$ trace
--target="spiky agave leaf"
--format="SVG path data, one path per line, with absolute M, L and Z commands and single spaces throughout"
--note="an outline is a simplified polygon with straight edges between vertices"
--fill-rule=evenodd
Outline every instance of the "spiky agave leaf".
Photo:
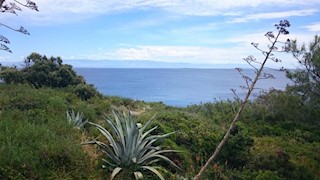
M 143 179 L 143 174 L 141 172 L 137 171 L 133 173 L 135 174 L 134 175 L 136 180 L 141 179 Z
M 172 133 L 168 133 L 163 135 L 153 135 L 148 137 L 143 140 L 142 141 L 138 148 L 139 150 L 139 159 L 143 157 L 147 151 L 148 152 L 151 148 L 152 150 L 152 147 L 153 143 L 154 143 L 160 139 L 164 138 L 176 132 L 170 132 Z
M 147 162 L 151 160 L 150 159 L 154 158 L 158 158 L 160 161 L 161 159 L 166 161 L 167 162 L 168 162 L 173 166 L 180 170 L 180 168 L 172 161 L 167 157 L 163 155 L 154 153 L 152 154 L 149 156 L 148 155 L 148 159 L 145 160 L 147 161 L 146 164 L 151 164 Z M 170 151 L 173 152 L 179 152 L 177 151 Z
M 104 137 L 106 137 L 109 142 L 111 143 L 110 145 L 113 149 L 114 152 L 117 157 L 121 157 L 122 153 L 122 151 L 123 147 L 121 147 L 122 145 L 116 141 L 109 131 L 107 130 L 103 127 L 97 124 L 90 122 L 88 123 L 96 127 Z
M 113 167 L 116 167 L 116 165 L 107 160 L 102 158 L 102 161 Z M 104 166 L 103 164 L 102 166 Z
M 113 171 L 110 178 L 111 180 L 115 178 L 114 177 L 123 169 L 119 167 L 116 167 Z
M 125 151 L 126 162 L 129 164 L 131 164 L 132 159 L 135 157 L 135 153 L 137 141 L 139 135 L 139 131 L 137 126 L 135 122 L 132 119 L 130 113 L 129 114 L 127 117 L 124 113 L 123 117 L 126 124 L 126 135 L 125 137 L 127 145 L 126 147 L 127 151 Z
M 84 118 L 83 119 L 83 114 L 79 112 L 78 111 L 76 115 L 74 111 L 75 110 L 68 111 L 68 110 L 66 111 L 67 119 L 68 123 L 74 126 L 75 127 L 80 129 L 80 128 L 84 127 L 84 125 L 89 121 L 87 120 L 83 120 Z
M 126 145 L 125 142 L 123 128 L 124 130 L 123 126 L 124 128 L 124 122 L 119 120 L 118 115 L 115 111 L 112 111 L 114 115 L 115 119 L 115 124 L 111 117 L 107 116 L 106 116 L 107 118 L 105 119 L 107 123 L 108 124 L 112 127 L 111 130 L 113 131 L 114 135 L 114 136 L 118 136 L 120 140 L 124 147 L 125 149 Z
M 140 168 L 145 169 L 146 169 L 152 172 L 158 176 L 161 180 L 165 180 L 163 176 L 162 176 L 160 172 L 153 167 L 149 166 L 143 166 Z
M 126 144 L 124 138 L 122 126 L 118 127 L 114 122 L 108 119 L 106 121 L 108 125 L 109 125 L 111 130 L 110 135 L 111 133 L 114 138 L 115 139 L 119 141 L 118 143 L 121 144 L 122 148 L 124 149 L 126 148 Z M 120 153 L 122 153 L 121 151 Z
M 147 122 L 140 130 L 140 132 L 142 132 L 148 127 L 152 120 L 154 120 L 156 116 L 156 114 L 150 118 Z
M 114 167 L 120 164 L 121 164 L 121 162 L 119 158 L 117 157 L 112 149 L 112 147 L 108 147 L 110 146 L 102 142 L 93 140 L 94 141 L 88 141 L 80 144 L 83 145 L 92 145 L 94 144 L 99 146 L 99 150 L 104 154 L 107 155 L 108 158 L 112 161 L 114 161 L 108 165 L 113 164 L 110 166 L 114 166 Z M 103 158 L 102 160 L 104 160 Z
M 178 169 L 181 170 L 174 162 L 167 157 L 163 155 L 163 153 L 178 152 L 180 151 L 172 150 L 166 150 L 152 149 L 142 157 L 138 163 L 141 164 L 149 165 L 155 162 L 157 162 L 161 160 L 163 160 L 167 162 Z
M 114 119 L 108 116 L 105 120 L 110 129 L 109 131 L 100 125 L 90 122 L 88 123 L 96 127 L 104 137 L 108 140 L 110 144 L 106 144 L 102 142 L 94 140 L 83 144 L 97 144 L 102 152 L 108 157 L 108 160 L 102 160 L 111 166 L 116 167 L 112 173 L 112 179 L 124 168 L 135 168 L 134 174 L 136 178 L 140 176 L 140 172 L 142 176 L 142 173 L 137 169 L 144 169 L 152 171 L 155 174 L 161 179 L 163 179 L 162 175 L 155 168 L 151 167 L 152 163 L 163 160 L 174 166 L 180 169 L 176 164 L 163 154 L 171 152 L 179 152 L 172 150 L 161 150 L 160 146 L 153 146 L 154 143 L 160 139 L 167 137 L 175 132 L 168 133 L 163 135 L 149 135 L 158 127 L 154 127 L 144 132 L 150 124 L 155 117 L 155 115 L 147 121 L 145 125 L 138 125 L 129 112 L 129 114 L 124 113 L 121 115 L 117 112 L 113 111 Z

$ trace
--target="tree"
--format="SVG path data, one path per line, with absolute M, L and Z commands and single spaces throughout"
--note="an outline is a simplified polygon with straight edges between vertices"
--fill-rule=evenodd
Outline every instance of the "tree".
M 4 80 L 4 82 L 9 83 L 28 83 L 37 88 L 44 87 L 66 87 L 72 85 L 85 84 L 85 80 L 82 76 L 78 76 L 74 70 L 73 70 L 71 65 L 63 64 L 61 57 L 53 57 L 47 58 L 46 56 L 42 56 L 36 53 L 33 53 L 27 57 L 24 62 L 24 67 L 20 69 L 14 67 L 0 66 L 1 69 L 0 74 L 0 78 Z
M 277 30 L 277 34 L 275 35 L 270 31 L 265 34 L 265 35 L 271 43 L 271 45 L 266 52 L 258 47 L 258 43 L 251 43 L 255 48 L 262 52 L 266 56 L 262 62 L 258 62 L 252 55 L 244 59 L 246 62 L 256 70 L 256 75 L 254 79 L 252 79 L 242 73 L 242 69 L 238 68 L 236 69 L 239 71 L 246 83 L 244 87 L 247 91 L 245 98 L 241 102 L 241 104 L 233 119 L 231 124 L 228 129 L 223 138 L 218 145 L 215 150 L 211 157 L 207 160 L 206 164 L 201 168 L 199 172 L 194 178 L 196 180 L 200 179 L 203 174 L 211 162 L 216 159 L 222 148 L 226 144 L 227 140 L 231 137 L 231 133 L 234 129 L 239 118 L 252 92 L 255 88 L 256 82 L 260 79 L 266 79 L 274 77 L 268 73 L 264 73 L 263 70 L 267 61 L 271 60 L 275 62 L 280 62 L 280 60 L 274 56 L 273 52 L 278 51 L 284 52 L 288 52 L 290 46 L 289 41 L 284 43 L 279 41 L 278 38 L 282 35 L 286 35 L 290 33 L 286 28 L 290 27 L 290 23 L 285 19 L 278 24 L 275 25 Z M 284 45 L 281 50 L 278 50 L 277 46 L 279 43 Z M 254 64 L 259 64 L 260 66 L 258 69 Z M 232 91 L 235 93 L 235 90 Z
M 19 7 L 21 6 L 34 10 L 38 11 L 38 9 L 37 5 L 33 1 L 27 0 L 26 1 L 26 3 L 22 3 L 19 1 L 15 0 L 12 2 L 11 0 L 9 3 L 5 3 L 6 0 L 0 0 L 0 12 L 5 13 L 11 13 L 17 15 L 17 11 L 21 11 L 23 10 Z M 0 50 L 3 50 L 12 53 L 11 49 L 6 45 L 11 43 L 10 42 L 9 39 L 4 36 L 1 33 L 0 35 L 0 42 L 1 40 L 0 46 Z M 0 26 L 2 26 L 9 29 L 28 35 L 30 35 L 30 33 L 23 27 L 22 26 L 18 29 L 16 29 L 2 23 L 0 23 Z
M 318 107 L 320 106 L 320 52 L 320 37 L 316 34 L 312 42 L 310 42 L 308 47 L 304 44 L 299 47 L 296 40 L 293 41 L 291 47 L 293 55 L 298 61 L 300 68 L 292 71 L 286 70 L 287 77 L 291 79 L 294 83 L 293 85 L 287 87 L 288 91 L 295 93 L 302 97 L 305 102 L 309 102 Z

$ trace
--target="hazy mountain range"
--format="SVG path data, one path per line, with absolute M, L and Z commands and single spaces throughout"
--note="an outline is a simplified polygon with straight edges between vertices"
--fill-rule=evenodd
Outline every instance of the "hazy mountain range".
M 96 61 L 90 60 L 65 60 L 64 63 L 73 65 L 74 67 L 79 68 L 216 68 L 214 69 L 223 68 L 248 67 L 244 64 L 204 64 L 182 63 L 171 63 L 167 62 L 151 61 L 128 60 L 94 60 Z
M 75 68 L 198 68 L 227 69 L 239 67 L 242 68 L 248 68 L 248 65 L 244 64 L 206 64 L 184 63 L 174 63 L 154 61 L 126 60 L 64 60 L 63 63 L 72 65 Z M 0 63 L 3 65 L 15 65 L 19 67 L 19 66 L 23 65 L 23 61 L 19 62 L 1 61 Z

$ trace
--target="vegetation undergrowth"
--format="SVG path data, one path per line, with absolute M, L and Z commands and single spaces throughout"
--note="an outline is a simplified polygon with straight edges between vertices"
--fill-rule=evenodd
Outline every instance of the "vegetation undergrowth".
M 69 84 L 64 87 L 44 86 L 37 86 L 25 80 L 17 82 L 0 83 L 0 179 L 104 179 L 111 176 L 111 172 L 103 170 L 101 159 L 104 155 L 93 147 L 80 145 L 88 140 L 101 139 L 101 133 L 94 127 L 84 123 L 75 129 L 76 122 L 84 122 L 88 120 L 93 123 L 102 125 L 106 130 L 110 130 L 104 119 L 106 114 L 111 115 L 113 109 L 120 111 L 131 111 L 133 116 L 137 116 L 139 123 L 146 124 L 152 115 L 157 114 L 156 118 L 150 123 L 150 127 L 159 126 L 150 134 L 158 135 L 176 132 L 166 138 L 155 142 L 155 146 L 161 145 L 162 149 L 172 149 L 180 152 L 165 155 L 181 168 L 180 171 L 165 162 L 157 162 L 164 179 L 191 179 L 205 163 L 223 136 L 240 102 L 231 100 L 212 102 L 181 108 L 167 106 L 162 103 L 147 103 L 126 98 L 106 96 L 102 96 L 91 86 L 82 81 L 78 84 Z M 311 74 L 306 71 L 298 71 L 296 77 L 293 72 L 289 72 L 289 77 L 296 79 L 298 88 L 288 87 L 286 91 L 279 91 L 275 90 L 262 94 L 254 100 L 249 101 L 240 118 L 240 122 L 232 131 L 229 139 L 214 163 L 208 169 L 201 178 L 206 179 L 320 179 L 320 116 L 318 92 L 319 56 L 310 56 L 310 61 L 315 63 Z M 130 169 L 124 169 L 118 178 L 123 179 L 130 179 Z M 8 79 L 19 77 L 6 67 L 2 67 L 0 74 L 9 70 Z M 79 112 L 79 119 L 75 113 L 74 120 L 67 119 L 66 112 Z M 145 172 L 143 176 L 147 179 L 156 178 L 150 172 Z M 40 57 L 46 65 L 49 58 Z M 303 87 L 307 87 L 314 91 L 304 91 Z M 308 74 L 312 76 L 310 80 L 306 80 Z M 319 48 L 311 52 L 319 53 Z M 18 69 L 13 70 L 19 74 Z M 84 89 L 78 88 L 83 85 Z
M 36 89 L 28 85 L 0 84 L 0 129 L 0 144 L 0 175 L 1 179 L 13 179 L 17 178 L 26 179 L 77 179 L 90 178 L 99 179 L 110 175 L 101 168 L 101 162 L 102 154 L 92 148 L 84 147 L 80 144 L 91 138 L 99 137 L 99 132 L 91 126 L 86 125 L 81 129 L 75 128 L 67 122 L 66 109 L 73 109 L 77 112 L 82 112 L 84 118 L 97 123 L 106 125 L 103 119 L 105 113 L 111 114 L 113 97 L 102 98 L 95 98 L 85 101 L 74 94 L 71 90 L 65 89 L 40 88 Z M 315 179 L 319 176 L 320 160 L 318 156 L 320 150 L 319 111 L 300 102 L 304 101 L 295 95 L 277 91 L 272 91 L 251 102 L 244 114 L 242 121 L 232 133 L 232 137 L 213 166 L 205 174 L 204 179 L 215 177 L 219 179 L 267 179 L 272 176 L 276 179 L 285 179 L 297 177 L 301 179 Z M 166 179 L 190 178 L 199 170 L 223 135 L 228 123 L 222 118 L 232 116 L 234 107 L 240 105 L 236 102 L 230 101 L 222 101 L 195 105 L 185 108 L 169 107 L 159 103 L 147 103 L 131 101 L 125 105 L 116 97 L 117 107 L 127 108 L 133 111 L 139 112 L 139 119 L 142 124 L 146 123 L 153 114 L 157 113 L 156 118 L 151 122 L 150 127 L 158 126 L 153 134 L 163 134 L 177 131 L 165 140 L 159 141 L 164 149 L 173 149 L 181 152 L 167 156 L 183 170 L 180 171 L 165 163 L 160 163 L 164 168 L 160 171 Z M 151 174 L 146 173 L 145 178 L 151 177 Z

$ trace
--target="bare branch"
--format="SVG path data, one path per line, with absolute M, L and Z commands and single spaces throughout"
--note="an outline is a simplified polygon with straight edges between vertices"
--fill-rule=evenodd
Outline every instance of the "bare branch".
M 31 35 L 30 34 L 25 28 L 21 26 L 19 29 L 15 29 L 11 27 L 4 24 L 0 23 L 0 26 L 3 26 L 14 31 L 22 33 L 27 35 Z
M 21 1 L 13 0 L 14 2 L 5 3 L 5 0 L 0 0 L 0 12 L 4 13 L 7 12 L 17 15 L 16 11 L 22 11 L 19 5 L 23 6 L 28 8 L 34 10 L 38 11 L 38 7 L 37 7 L 36 3 L 30 0 L 26 0 L 26 2 L 24 3 L 19 2 Z M 0 23 L 0 26 L 3 26 L 11 30 L 22 33 L 23 34 L 30 35 L 30 33 L 23 27 L 22 26 L 18 29 L 16 29 L 2 23 Z M 2 35 L 0 35 L 0 41 L 1 41 L 7 44 L 10 44 L 10 42 L 7 38 Z M 1 46 L 0 50 L 4 50 L 10 52 L 12 52 L 11 51 L 7 45 L 1 44 Z M 16 4 L 20 4 L 18 5 Z
M 275 79 L 275 78 L 272 74 L 268 73 L 264 73 L 264 72 L 260 75 L 259 79 Z
M 271 43 L 274 43 L 274 40 L 273 39 L 275 38 L 273 33 L 274 32 L 270 31 L 265 34 L 265 35 Z
M 9 2 L 11 3 L 3 5 L 0 7 L 1 8 L 1 12 L 7 12 L 17 15 L 16 11 L 21 11 L 21 8 L 14 3 L 13 2 Z
M 10 48 L 3 44 L 0 44 L 0 50 L 8 51 L 8 52 L 12 53 L 12 50 L 11 52 Z
M 7 38 L 2 35 L 0 35 L 0 41 L 1 41 L 7 44 L 10 44 L 10 42 Z
M 286 20 L 283 21 L 280 21 L 280 23 L 275 25 L 278 31 L 277 36 L 274 37 L 274 40 L 271 46 L 267 52 L 264 52 L 265 58 L 262 63 L 261 66 L 257 72 L 255 77 L 251 85 L 248 90 L 246 95 L 239 108 L 229 128 L 220 142 L 211 156 L 207 161 L 205 165 L 201 168 L 199 172 L 194 178 L 195 180 L 199 180 L 202 175 L 209 165 L 217 156 L 220 152 L 222 148 L 225 144 L 229 138 L 232 130 L 234 129 L 239 118 L 251 94 L 255 87 L 255 85 L 259 79 L 266 63 L 270 56 L 274 50 L 275 45 L 280 35 L 282 34 L 286 35 L 290 33 L 285 29 L 290 26 L 290 23 Z M 270 37 L 268 38 L 273 38 L 270 32 L 266 34 Z M 238 68 L 237 69 L 242 75 L 242 69 Z M 263 74 L 265 75 L 263 76 L 269 76 L 267 75 Z M 232 91 L 235 92 L 235 90 Z
M 281 60 L 279 59 L 274 57 L 270 57 L 269 59 L 275 62 L 281 62 Z
M 258 47 L 259 45 L 259 43 L 256 43 L 252 42 L 251 45 L 253 46 L 258 50 L 262 52 L 264 52 L 264 50 L 263 50 Z
M 25 7 L 29 8 L 33 10 L 39 11 L 37 6 L 36 3 L 32 2 L 34 1 L 26 0 L 27 2 L 28 3 L 24 4 L 16 0 L 14 0 L 15 2 Z
M 244 58 L 242 59 L 248 63 L 248 65 L 249 65 L 255 69 L 257 72 L 258 68 L 253 65 L 253 63 L 260 64 L 262 63 L 256 61 L 256 57 L 255 59 L 254 56 L 251 55 L 246 58 Z
M 229 89 L 232 91 L 236 98 L 234 99 L 239 100 L 241 101 L 241 98 L 237 95 L 236 90 L 237 89 Z M 236 113 L 235 109 L 234 112 Z
M 1 8 L 5 0 L 0 0 L 0 6 Z

